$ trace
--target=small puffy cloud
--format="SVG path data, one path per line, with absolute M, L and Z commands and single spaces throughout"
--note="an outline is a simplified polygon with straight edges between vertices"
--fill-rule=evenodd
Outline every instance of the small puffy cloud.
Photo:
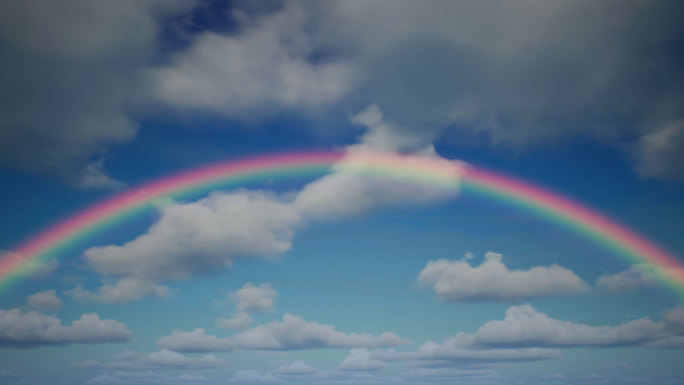
M 516 300 L 527 298 L 534 298 L 557 294 L 586 292 L 590 287 L 572 271 L 557 265 L 532 267 L 528 270 L 510 270 L 502 261 L 502 254 L 487 252 L 484 261 L 478 266 L 472 266 L 468 260 L 451 260 L 443 259 L 429 262 L 419 275 L 418 282 L 420 286 L 433 288 L 440 299 L 447 301 Z
M 655 272 L 653 267 L 643 264 L 637 264 L 639 265 L 634 265 L 624 271 L 613 274 L 604 274 L 597 279 L 596 285 L 610 292 L 619 293 L 637 290 L 641 288 L 652 286 L 655 284 Z
M 387 363 L 378 359 L 372 357 L 371 352 L 366 349 L 352 349 L 349 354 L 338 367 L 342 370 L 349 371 L 375 371 L 384 369 L 387 367 Z
M 254 320 L 247 313 L 243 312 L 239 312 L 233 317 L 229 319 L 224 317 L 219 317 L 216 322 L 216 327 L 221 329 L 232 330 L 243 330 L 247 328 Z
M 185 356 L 179 353 L 167 350 L 162 350 L 148 354 L 142 354 L 131 351 L 125 351 L 117 355 L 115 361 L 105 362 L 101 362 L 90 360 L 72 363 L 73 366 L 95 369 L 129 371 L 139 371 L 169 369 L 173 370 L 184 369 L 207 369 L 224 367 L 228 365 L 227 361 L 219 359 L 212 355 L 208 355 L 197 357 L 191 357 Z
M 29 306 L 36 309 L 46 311 L 53 311 L 57 310 L 62 307 L 62 302 L 58 296 L 57 297 L 56 292 L 53 288 L 49 290 L 45 290 L 34 294 L 27 297 L 27 301 Z
M 73 321 L 70 326 L 64 326 L 59 318 L 51 315 L 44 315 L 34 311 L 24 312 L 19 309 L 4 310 L 0 309 L 0 346 L 18 346 L 61 345 L 78 343 L 89 344 L 115 342 L 124 342 L 128 340 L 131 334 L 123 323 L 112 320 L 104 320 L 94 313 L 83 314 L 79 319 Z
M 289 362 L 282 365 L 276 369 L 275 373 L 279 375 L 294 376 L 302 376 L 315 374 L 319 372 L 318 370 L 301 361 L 297 361 Z
M 76 298 L 102 302 L 125 302 L 149 295 L 160 297 L 168 297 L 167 289 L 157 283 L 164 280 L 181 280 L 231 267 L 235 260 L 241 258 L 273 258 L 290 248 L 294 229 L 300 222 L 300 215 L 291 207 L 266 192 L 239 191 L 230 193 L 215 193 L 196 202 L 170 204 L 162 208 L 160 218 L 143 234 L 121 246 L 113 245 L 89 248 L 84 254 L 88 267 L 114 283 L 107 283 L 94 292 L 78 288 L 67 293 Z
M 274 304 L 278 297 L 278 292 L 271 287 L 270 283 L 264 283 L 257 286 L 251 283 L 246 283 L 243 287 L 236 292 L 229 294 L 230 298 L 237 302 L 237 311 L 250 313 L 255 312 L 269 312 L 274 310 Z
M 390 347 L 409 343 L 391 332 L 383 333 L 377 336 L 365 333 L 361 334 L 355 333 L 346 334 L 335 330 L 335 326 L 306 321 L 301 318 L 288 313 L 284 315 L 282 321 L 275 321 L 264 325 L 260 325 L 225 338 L 206 334 L 204 329 L 199 328 L 190 332 L 174 331 L 171 335 L 163 337 L 157 341 L 159 346 L 170 350 L 191 352 L 214 351 L 251 350 L 292 350 L 326 348 Z

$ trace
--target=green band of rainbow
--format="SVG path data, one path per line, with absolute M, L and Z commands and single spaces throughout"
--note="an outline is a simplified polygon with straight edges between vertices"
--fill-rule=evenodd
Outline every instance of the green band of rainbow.
M 177 174 L 148 183 L 115 196 L 64 219 L 19 245 L 0 260 L 0 290 L 5 288 L 33 267 L 60 255 L 61 250 L 137 213 L 152 208 L 161 199 L 195 193 L 229 185 L 238 185 L 252 181 L 319 174 L 323 174 L 333 167 L 417 183 L 456 188 L 461 184 L 466 188 L 493 199 L 508 202 L 547 218 L 595 241 L 633 263 L 646 263 L 654 267 L 665 284 L 684 297 L 684 265 L 675 257 L 641 236 L 591 209 L 544 189 L 516 179 L 479 168 L 449 162 L 445 160 L 393 154 L 367 153 L 350 156 L 337 152 L 324 151 L 277 154 L 230 161 Z

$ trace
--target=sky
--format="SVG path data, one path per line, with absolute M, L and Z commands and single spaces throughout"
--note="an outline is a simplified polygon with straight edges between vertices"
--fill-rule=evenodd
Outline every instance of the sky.
M 531 209 L 470 190 L 460 174 L 471 167 L 487 169 L 568 197 L 635 232 L 684 262 L 684 48 L 681 1 L 463 1 L 347 0 L 313 1 L 119 0 L 6 0 L 0 8 L 0 259 L 12 258 L 17 247 L 50 226 L 101 201 L 154 180 L 207 165 L 283 153 L 333 150 L 345 158 L 327 169 L 290 176 L 271 175 L 172 197 L 69 244 L 19 278 L 1 275 L 0 306 L 0 384 L 222 384 L 297 385 L 520 384 L 543 385 L 684 384 L 684 283 L 667 286 L 651 265 L 630 259 L 590 237 Z M 455 172 L 451 185 L 351 171 L 344 166 L 364 153 L 401 155 L 441 164 Z

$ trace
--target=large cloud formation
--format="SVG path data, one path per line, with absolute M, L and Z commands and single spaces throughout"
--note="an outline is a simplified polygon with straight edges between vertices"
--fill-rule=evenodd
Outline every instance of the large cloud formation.
M 79 288 L 67 293 L 78 299 L 105 302 L 126 302 L 146 295 L 167 296 L 166 287 L 158 285 L 160 281 L 186 279 L 195 275 L 230 267 L 238 258 L 273 258 L 289 249 L 295 226 L 300 222 L 300 215 L 292 208 L 269 194 L 258 192 L 238 191 L 231 193 L 215 193 L 204 199 L 187 204 L 171 204 L 163 208 L 159 220 L 144 234 L 120 246 L 93 247 L 85 252 L 86 262 L 91 269 L 103 276 L 119 278 L 114 284 L 104 284 L 96 293 Z
M 351 119 L 366 128 L 357 143 L 349 147 L 343 159 L 335 165 L 332 172 L 308 184 L 293 196 L 281 196 L 261 191 L 240 190 L 231 192 L 217 192 L 204 199 L 188 203 L 173 203 L 162 207 L 159 218 L 145 233 L 122 245 L 111 245 L 91 248 L 85 251 L 86 265 L 103 278 L 104 283 L 94 292 L 79 286 L 65 293 L 78 300 L 112 303 L 126 302 L 147 296 L 168 297 L 169 291 L 163 282 L 186 279 L 230 267 L 236 260 L 246 258 L 274 259 L 289 250 L 296 229 L 310 221 L 338 219 L 342 217 L 357 216 L 381 208 L 414 204 L 426 204 L 447 199 L 457 194 L 460 177 L 464 171 L 464 163 L 439 157 L 430 143 L 384 120 L 381 110 L 373 104 Z M 453 185 L 446 186 L 398 180 L 394 178 L 363 175 L 363 171 L 369 167 L 365 158 L 370 151 L 424 155 L 425 159 L 417 157 L 393 158 L 394 167 L 400 162 L 408 169 L 415 166 L 414 162 L 430 162 L 430 167 L 439 167 L 452 175 Z M 246 313 L 265 306 L 275 298 L 263 297 L 264 289 L 246 287 L 238 293 L 238 311 L 233 319 L 219 319 L 219 327 L 236 330 L 246 327 L 252 320 Z
M 134 139 L 140 117 L 157 115 L 159 111 L 184 110 L 233 118 L 259 119 L 280 111 L 314 113 L 344 111 L 377 102 L 392 119 L 419 136 L 434 137 L 439 131 L 446 142 L 477 141 L 483 134 L 490 146 L 524 148 L 563 138 L 582 136 L 611 144 L 623 144 L 641 176 L 663 178 L 681 176 L 683 93 L 681 46 L 682 25 L 676 15 L 683 13 L 680 1 L 643 2 L 566 0 L 540 5 L 536 0 L 504 4 L 494 1 L 465 2 L 411 1 L 374 2 L 341 0 L 322 3 L 294 0 L 256 5 L 241 1 L 232 2 L 217 24 L 196 17 L 208 2 L 182 1 L 120 1 L 100 4 L 82 0 L 63 3 L 12 0 L 4 2 L 0 25 L 1 54 L 6 59 L 0 71 L 2 110 L 0 125 L 0 164 L 65 174 L 83 185 L 113 186 L 117 184 L 104 173 L 102 157 L 108 147 Z

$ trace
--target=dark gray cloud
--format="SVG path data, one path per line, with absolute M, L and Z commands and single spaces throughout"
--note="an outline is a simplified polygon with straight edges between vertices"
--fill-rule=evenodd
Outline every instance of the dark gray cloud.
M 128 109 L 137 93 L 141 67 L 154 55 L 157 30 L 157 17 L 178 8 L 181 1 L 163 2 L 151 0 L 141 1 L 94 2 L 73 0 L 54 2 L 11 0 L 3 2 L 0 13 L 0 54 L 3 58 L 0 75 L 0 165 L 58 174 L 86 187 L 115 187 L 119 185 L 104 173 L 101 158 L 109 146 L 127 142 L 135 137 L 138 124 L 128 116 Z
M 397 127 L 422 137 L 456 143 L 484 138 L 490 146 L 520 149 L 581 136 L 623 146 L 634 159 L 636 170 L 644 177 L 668 178 L 682 174 L 682 145 L 680 123 L 684 114 L 684 27 L 677 16 L 684 12 L 684 5 L 676 1 L 556 1 L 541 5 L 536 1 L 504 2 L 493 0 L 476 2 L 406 1 L 335 1 L 235 2 L 231 7 L 219 2 L 157 1 L 92 2 L 75 0 L 53 3 L 11 0 L 3 3 L 0 19 L 0 38 L 3 60 L 0 70 L 0 165 L 54 172 L 69 176 L 85 186 L 117 186 L 105 173 L 102 157 L 110 146 L 133 140 L 137 130 L 136 116 L 155 114 L 159 107 L 236 118 L 258 119 L 280 111 L 296 111 L 308 114 L 335 110 L 358 111 L 375 102 Z

